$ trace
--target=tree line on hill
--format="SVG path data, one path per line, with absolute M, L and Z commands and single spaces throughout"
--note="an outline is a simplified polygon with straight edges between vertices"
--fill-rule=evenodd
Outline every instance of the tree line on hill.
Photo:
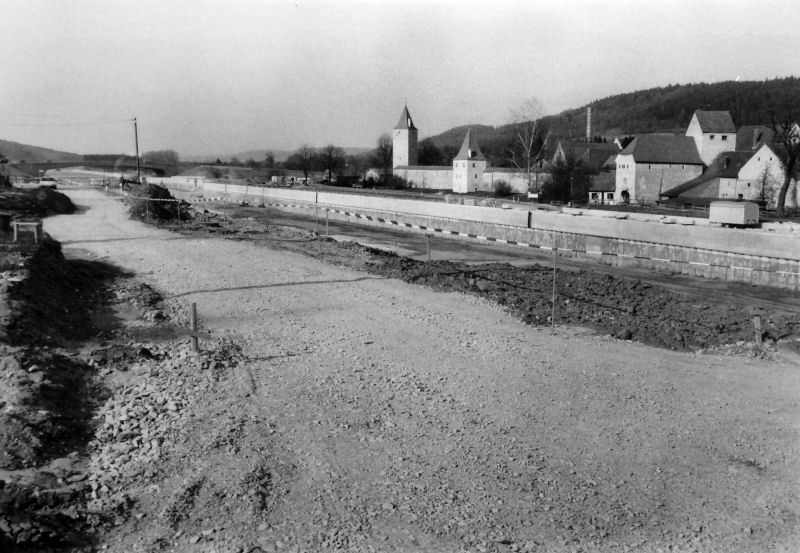
M 725 110 L 730 112 L 737 127 L 745 125 L 770 124 L 774 116 L 784 114 L 788 107 L 797 104 L 800 98 L 800 77 L 788 77 L 762 81 L 733 81 L 672 85 L 616 95 L 594 101 L 583 107 L 567 110 L 558 114 L 541 116 L 541 128 L 549 131 L 554 144 L 558 140 L 586 140 L 586 107 L 592 107 L 592 140 L 612 140 L 624 136 L 655 132 L 684 132 L 695 110 Z M 457 152 L 468 127 L 472 129 L 486 157 L 495 166 L 510 166 L 505 151 L 514 134 L 514 122 L 498 126 L 474 125 L 457 127 L 425 139 L 420 143 L 421 149 L 424 142 L 432 143 L 442 153 L 445 160 L 451 152 Z
M 787 77 L 761 81 L 727 81 L 714 83 L 676 84 L 612 96 L 591 102 L 593 127 L 597 133 L 605 135 L 636 134 L 675 130 L 681 131 L 686 128 L 694 111 L 698 109 L 729 111 L 737 127 L 747 125 L 770 124 L 774 115 L 783 113 L 800 98 L 800 77 Z M 547 118 L 546 122 L 557 134 L 564 135 L 576 127 L 579 131 L 585 127 L 585 108 L 578 108 Z

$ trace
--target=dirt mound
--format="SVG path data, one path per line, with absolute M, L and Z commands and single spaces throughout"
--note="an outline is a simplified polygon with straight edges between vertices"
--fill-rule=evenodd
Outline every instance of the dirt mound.
M 75 207 L 69 197 L 51 188 L 39 187 L 40 188 L 22 190 L 15 188 L 8 189 L 0 194 L 0 211 L 9 212 L 23 216 L 35 216 L 42 217 L 54 214 L 68 214 L 74 212 Z
M 380 250 L 371 250 L 375 260 L 368 268 L 371 272 L 428 286 L 438 290 L 462 292 L 485 297 L 504 307 L 530 325 L 550 325 L 554 311 L 556 324 L 589 327 L 602 334 L 674 350 L 694 351 L 755 340 L 751 313 L 748 309 L 688 298 L 641 280 L 617 277 L 588 270 L 555 270 L 555 310 L 553 306 L 553 267 L 538 265 L 518 267 L 507 264 L 491 264 L 478 267 L 449 261 L 424 262 L 389 254 Z M 800 317 L 776 313 L 764 313 L 764 338 L 771 341 L 800 330 Z
M 190 216 L 190 211 L 187 203 L 174 198 L 166 187 L 150 183 L 132 185 L 128 192 L 129 212 L 131 218 L 146 221 L 169 221 L 174 219 L 187 220 Z
M 62 193 L 50 188 L 42 187 L 24 191 L 28 196 L 33 198 L 36 204 L 43 211 L 41 215 L 62 214 L 70 214 L 74 212 L 75 207 L 69 197 Z

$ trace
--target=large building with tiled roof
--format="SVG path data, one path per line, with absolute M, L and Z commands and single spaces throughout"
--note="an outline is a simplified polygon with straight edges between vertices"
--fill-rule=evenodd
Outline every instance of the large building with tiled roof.
M 637 137 L 618 154 L 616 160 L 616 184 L 615 197 L 619 203 L 647 203 L 659 200 L 661 192 L 690 180 L 702 174 L 705 165 L 698 152 L 693 137 L 667 134 L 645 134 Z

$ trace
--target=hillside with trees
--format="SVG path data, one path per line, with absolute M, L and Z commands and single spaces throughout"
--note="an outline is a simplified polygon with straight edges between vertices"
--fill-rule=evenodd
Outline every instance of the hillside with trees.
M 773 113 L 785 112 L 788 105 L 800 103 L 800 77 L 789 77 L 763 81 L 732 81 L 678 85 L 672 85 L 613 96 L 591 102 L 593 135 L 613 136 L 686 129 L 693 113 L 696 109 L 729 111 L 737 127 L 744 125 L 769 124 Z M 545 118 L 545 122 L 558 136 L 567 136 L 571 133 L 576 136 L 584 136 L 585 130 L 586 105 Z
M 800 77 L 789 77 L 763 81 L 733 81 L 671 85 L 612 96 L 557 114 L 543 117 L 540 124 L 541 132 L 550 129 L 552 146 L 560 138 L 584 139 L 586 126 L 586 107 L 592 106 L 592 136 L 605 138 L 610 141 L 617 137 L 653 132 L 684 132 L 695 110 L 729 110 L 737 126 L 759 124 L 770 124 L 773 112 L 779 117 L 794 102 L 796 113 L 800 104 Z M 509 165 L 504 153 L 514 134 L 514 126 L 510 124 L 495 127 L 477 124 L 457 127 L 420 141 L 420 147 L 434 145 L 442 156 L 441 164 L 449 164 L 464 138 L 467 128 L 472 128 L 484 153 L 495 166 Z
M 23 162 L 30 163 L 53 162 L 62 162 L 83 161 L 83 156 L 77 154 L 44 148 L 0 139 L 0 151 L 9 163 L 18 163 Z

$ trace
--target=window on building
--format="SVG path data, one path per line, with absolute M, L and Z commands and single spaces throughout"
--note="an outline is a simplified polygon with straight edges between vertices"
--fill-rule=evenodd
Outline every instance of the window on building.
M 472 164 L 473 168 L 477 165 L 475 163 Z
M 715 139 L 715 135 L 711 134 L 713 135 L 710 135 L 710 140 L 714 140 Z
M 728 137 L 727 135 L 721 135 L 721 139 L 722 141 L 726 141 Z
M 612 200 L 614 199 L 614 193 L 608 193 L 607 195 L 607 199 Z

